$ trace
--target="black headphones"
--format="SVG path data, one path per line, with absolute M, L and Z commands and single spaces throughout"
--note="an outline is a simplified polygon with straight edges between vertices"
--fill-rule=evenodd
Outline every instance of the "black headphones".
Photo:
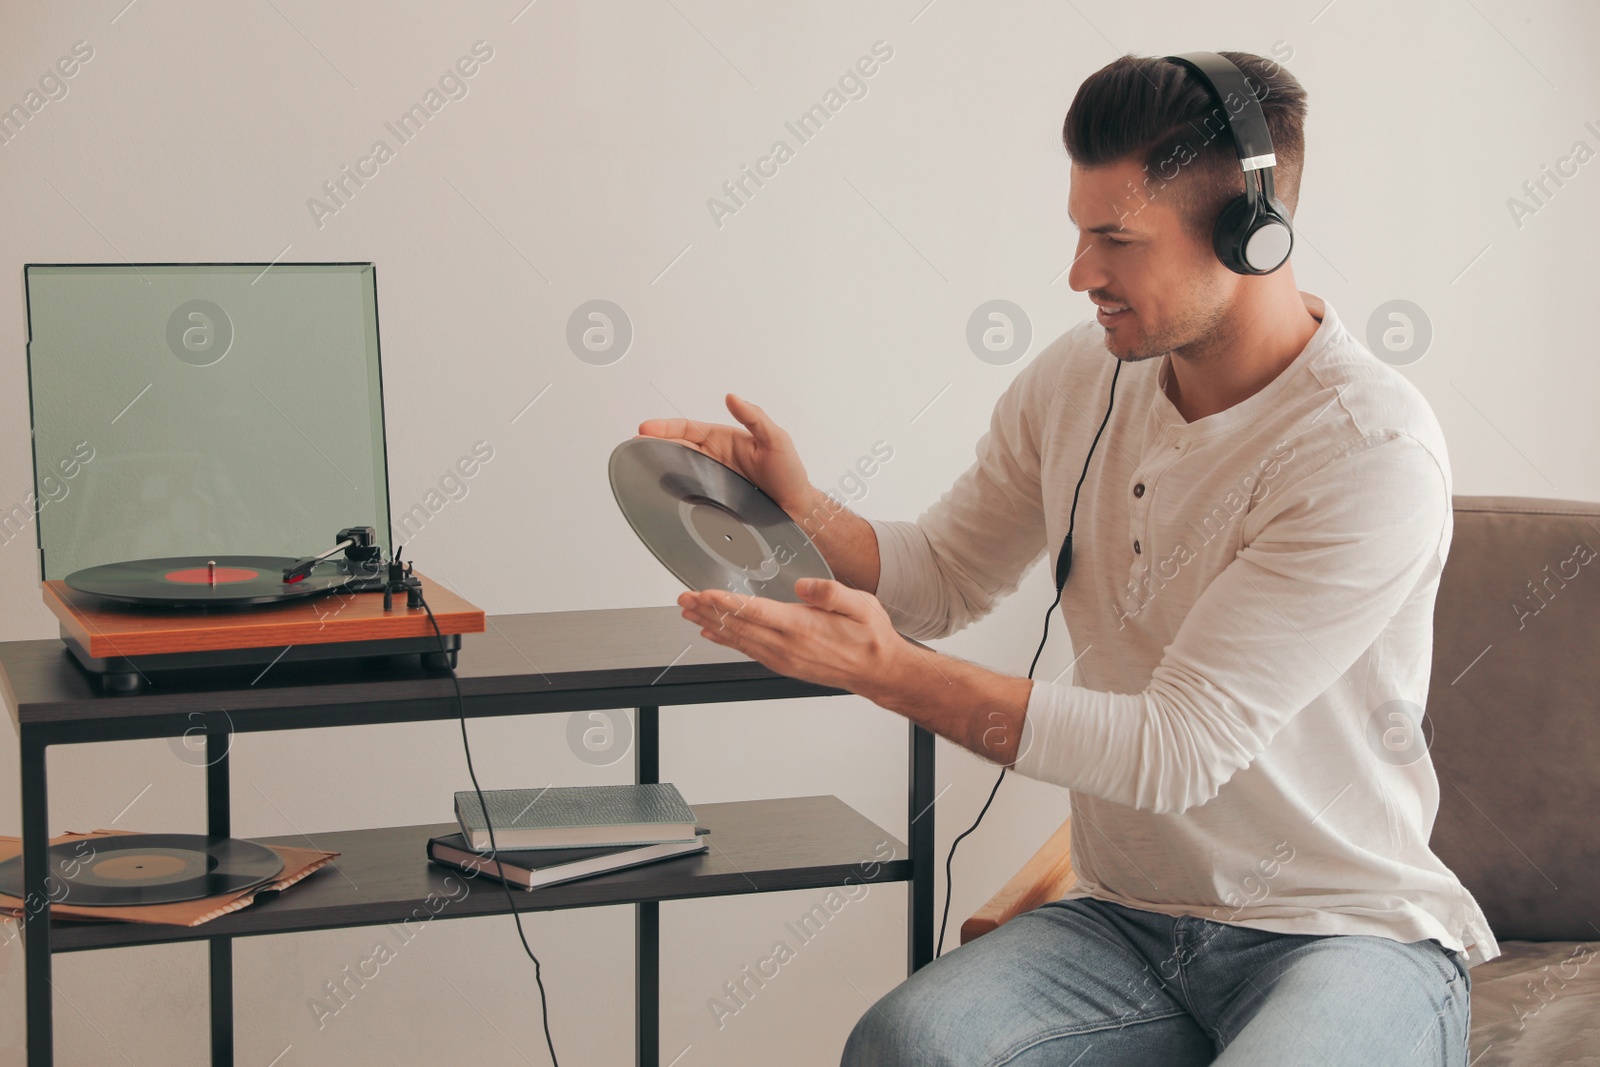
M 1272 175 L 1276 162 L 1264 113 L 1238 67 L 1217 52 L 1192 52 L 1163 58 L 1183 65 L 1201 79 L 1221 103 L 1244 172 L 1246 191 L 1223 207 L 1213 230 L 1213 248 L 1219 260 L 1237 274 L 1262 275 L 1274 272 L 1286 262 L 1294 244 L 1290 212 L 1274 195 Z M 1077 499 L 1075 490 L 1069 529 L 1057 559 L 1055 577 L 1058 599 L 1070 571 L 1072 559 L 1071 537 Z M 1229 116 L 1227 102 L 1230 92 L 1245 102 L 1238 116 Z M 1111 385 L 1111 397 L 1101 432 L 1109 419 L 1117 379 L 1121 366 L 1120 359 Z M 1100 436 L 1098 432 L 1090 449 L 1078 484 L 1080 488 Z
M 1219 260 L 1233 272 L 1246 275 L 1263 275 L 1275 271 L 1286 262 L 1294 245 L 1291 213 L 1274 194 L 1273 173 L 1276 161 L 1263 109 L 1239 68 L 1226 58 L 1214 52 L 1193 52 L 1163 57 L 1187 68 L 1204 82 L 1221 105 L 1245 175 L 1245 193 L 1231 200 L 1219 215 L 1213 233 L 1213 247 Z M 1237 115 L 1229 115 L 1230 97 L 1243 102 Z
M 1246 275 L 1265 275 L 1278 270 L 1287 260 L 1294 244 L 1290 212 L 1274 195 L 1272 173 L 1276 162 L 1264 113 L 1240 70 L 1230 60 L 1213 52 L 1192 52 L 1163 58 L 1183 65 L 1198 76 L 1220 102 L 1245 174 L 1246 193 L 1233 199 L 1222 209 L 1213 232 L 1213 248 L 1219 260 L 1233 272 Z M 1072 535 L 1079 493 L 1097 444 L 1110 418 L 1117 382 L 1123 362 L 1119 357 L 1112 381 L 1106 414 L 1092 442 L 1074 492 L 1067 531 L 1054 568 L 1056 596 L 1046 613 L 1043 636 L 1027 675 L 1031 679 L 1048 636 L 1049 621 L 1059 603 L 1072 563 Z M 976 830 L 993 801 L 1008 769 L 1003 768 L 974 824 L 953 840 L 946 864 L 947 892 L 935 955 L 940 956 L 950 908 L 953 854 L 960 841 Z M 1230 93 L 1245 101 L 1238 116 L 1227 114 Z

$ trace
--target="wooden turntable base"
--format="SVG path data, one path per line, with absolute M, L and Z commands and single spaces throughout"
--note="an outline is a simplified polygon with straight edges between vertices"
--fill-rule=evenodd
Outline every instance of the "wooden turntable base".
M 423 607 L 407 608 L 404 590 L 394 596 L 391 611 L 383 610 L 383 592 L 347 592 L 336 589 L 322 594 L 250 606 L 185 609 L 124 604 L 72 590 L 62 580 L 49 580 L 41 586 L 44 601 L 60 622 L 62 639 L 87 669 L 103 676 L 106 690 L 133 691 L 139 688 L 144 671 L 269 661 L 289 648 L 301 650 L 297 658 L 332 658 L 419 653 L 434 666 L 443 666 L 439 640 Z M 448 652 L 448 665 L 454 665 L 462 634 L 485 632 L 485 612 L 446 588 L 417 573 Z

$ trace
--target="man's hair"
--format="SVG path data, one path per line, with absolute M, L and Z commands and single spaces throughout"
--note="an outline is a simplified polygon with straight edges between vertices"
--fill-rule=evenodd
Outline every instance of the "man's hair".
M 1125 54 L 1084 80 L 1066 114 L 1062 139 L 1073 163 L 1090 169 L 1131 160 L 1145 167 L 1140 199 L 1163 200 L 1183 219 L 1186 229 L 1209 248 L 1214 224 L 1225 203 L 1244 192 L 1244 178 L 1228 120 L 1232 113 L 1189 68 L 1169 60 Z M 1265 115 L 1277 163 L 1273 171 L 1275 196 L 1294 214 L 1304 159 L 1304 125 L 1308 96 L 1298 80 L 1278 63 L 1251 53 L 1218 52 L 1239 68 Z

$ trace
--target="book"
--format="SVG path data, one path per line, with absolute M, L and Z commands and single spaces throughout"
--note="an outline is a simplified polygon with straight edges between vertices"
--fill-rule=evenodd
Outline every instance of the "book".
M 432 861 L 464 871 L 497 877 L 497 870 L 503 870 L 505 882 L 530 890 L 678 856 L 708 851 L 705 836 L 642 846 L 606 846 L 586 848 L 525 850 L 509 853 L 502 850 L 499 856 L 469 849 L 461 834 L 429 838 L 428 855 Z M 697 828 L 698 836 L 709 832 L 703 828 Z
M 467 844 L 474 851 L 594 847 L 605 845 L 642 845 L 691 840 L 696 837 L 694 813 L 671 782 L 527 789 L 485 790 L 483 794 L 493 825 L 493 843 L 476 791 L 459 791 L 454 794 L 456 818 Z

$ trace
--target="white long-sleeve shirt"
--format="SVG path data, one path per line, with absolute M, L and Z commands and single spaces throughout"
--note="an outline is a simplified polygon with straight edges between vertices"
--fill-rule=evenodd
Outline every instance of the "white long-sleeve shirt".
M 1074 529 L 1074 561 L 1061 601 L 1077 665 L 1059 681 L 1034 680 L 1017 772 L 1070 790 L 1075 897 L 1089 896 L 1171 915 L 1192 915 L 1282 933 L 1379 935 L 1406 942 L 1434 937 L 1475 965 L 1501 952 L 1477 902 L 1429 847 L 1440 787 L 1418 725 L 1429 691 L 1435 594 L 1453 532 L 1452 481 L 1443 434 L 1425 398 L 1401 373 L 1371 355 L 1318 296 L 1300 294 L 1320 326 L 1299 356 L 1262 390 L 1226 410 L 1187 423 L 1165 392 L 1170 356 L 1123 365 L 1112 412 L 1083 484 Z M 999 399 L 972 466 L 914 522 L 871 520 L 882 561 L 877 594 L 899 631 L 918 640 L 944 637 L 987 615 L 1042 556 L 1052 573 L 1086 454 L 1103 417 L 1116 361 L 1092 319 L 1066 332 L 1024 367 Z

